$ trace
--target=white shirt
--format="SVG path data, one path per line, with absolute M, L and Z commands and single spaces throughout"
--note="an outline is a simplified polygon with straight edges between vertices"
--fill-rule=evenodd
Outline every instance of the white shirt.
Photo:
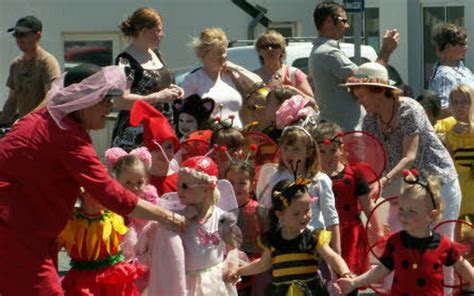
M 242 97 L 229 75 L 223 74 L 215 81 L 208 76 L 203 69 L 200 69 L 195 72 L 188 75 L 184 80 L 182 87 L 184 90 L 186 97 L 196 93 L 203 98 L 212 98 L 215 102 L 215 107 L 211 117 L 219 116 L 223 119 L 227 119 L 229 115 L 233 114 L 235 118 L 232 126 L 236 128 L 241 128 L 242 124 L 239 116 L 239 112 L 242 106 Z M 218 106 L 222 106 L 222 109 Z
M 332 182 L 329 176 L 321 172 L 319 172 L 313 177 L 314 183 L 308 186 L 308 192 L 312 197 L 317 198 L 315 202 L 312 203 L 312 207 L 313 217 L 310 223 L 310 227 L 314 229 L 325 229 L 330 226 L 339 224 L 339 218 L 335 204 L 335 198 L 332 189 Z M 265 207 L 265 204 L 272 205 L 267 202 L 271 200 L 271 192 L 273 191 L 273 187 L 280 181 L 286 179 L 292 180 L 294 178 L 292 173 L 286 169 L 276 171 L 267 181 L 261 174 L 257 183 L 257 195 L 260 205 Z M 260 169 L 263 170 L 265 165 Z M 263 187 L 265 189 L 258 190 Z

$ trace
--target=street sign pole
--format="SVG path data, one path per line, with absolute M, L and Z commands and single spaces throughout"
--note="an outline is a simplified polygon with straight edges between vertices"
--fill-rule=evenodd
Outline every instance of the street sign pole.
M 361 50 L 362 28 L 362 14 L 364 11 L 364 0 L 344 0 L 345 9 L 347 13 L 352 13 L 354 21 L 353 23 L 354 39 L 354 58 L 357 65 L 361 65 Z
M 358 65 L 362 64 L 361 63 L 361 49 L 362 23 L 362 13 L 355 13 L 354 16 L 354 55 L 355 63 Z

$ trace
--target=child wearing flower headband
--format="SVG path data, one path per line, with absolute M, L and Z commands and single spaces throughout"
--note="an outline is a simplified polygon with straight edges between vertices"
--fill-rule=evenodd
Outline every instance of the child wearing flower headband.
M 105 157 L 108 167 L 113 173 L 116 179 L 126 188 L 140 197 L 156 205 L 158 196 L 154 187 L 148 184 L 148 170 L 151 165 L 151 156 L 146 147 L 137 148 L 128 153 L 119 147 L 114 147 L 105 151 Z M 128 222 L 129 230 L 122 244 L 123 253 L 127 259 L 134 259 L 134 254 L 133 249 L 141 232 L 148 221 L 140 219 L 128 218 Z
M 224 283 L 223 277 L 230 265 L 224 258 L 225 253 L 235 248 L 241 240 L 240 233 L 235 225 L 237 217 L 227 210 L 236 210 L 237 204 L 235 197 L 228 194 L 221 196 L 221 190 L 218 186 L 218 171 L 216 163 L 210 158 L 206 156 L 194 156 L 181 163 L 178 175 L 178 194 L 170 193 L 160 199 L 159 204 L 166 207 L 163 203 L 175 206 L 174 210 L 181 212 L 187 217 L 188 223 L 185 232 L 181 235 L 175 234 L 156 223 L 150 225 L 145 231 L 139 242 L 138 251 L 145 251 L 151 267 L 150 276 L 149 295 L 187 295 L 192 296 L 209 295 L 224 296 L 238 294 L 234 286 Z M 227 204 L 229 198 L 230 209 L 222 205 Z M 227 253 L 227 260 L 234 257 Z M 237 267 L 238 262 L 233 266 Z
M 336 207 L 339 217 L 339 227 L 341 239 L 341 254 L 351 271 L 356 274 L 361 274 L 369 269 L 369 247 L 367 233 L 361 220 L 361 212 L 363 211 L 367 217 L 369 216 L 374 207 L 374 203 L 369 196 L 369 185 L 363 173 L 357 166 L 344 163 L 344 145 L 342 141 L 343 134 L 341 129 L 337 124 L 330 122 L 323 122 L 318 125 L 313 134 L 318 144 L 322 170 L 332 179 L 332 187 L 335 197 Z M 371 229 L 375 235 L 374 240 L 376 241 L 383 237 L 383 228 L 375 212 L 371 219 Z M 357 295 L 357 292 L 350 295 Z
M 240 267 L 234 275 L 234 280 L 240 276 L 256 274 L 272 268 L 272 285 L 268 295 L 329 295 L 321 278 L 318 271 L 319 257 L 323 258 L 338 274 L 344 277 L 353 276 L 342 258 L 328 246 L 331 239 L 330 231 L 322 230 L 314 231 L 308 227 L 312 217 L 312 199 L 306 186 L 312 181 L 297 177 L 297 180 L 282 180 L 276 184 L 272 191 L 272 207 L 270 211 L 270 230 L 263 235 L 261 241 L 264 248 L 264 252 L 261 258 L 247 265 Z
M 108 167 L 113 173 L 118 182 L 141 198 L 157 205 L 157 196 L 156 188 L 148 183 L 148 171 L 151 166 L 152 159 L 151 155 L 146 147 L 137 148 L 128 153 L 121 148 L 116 147 L 105 150 L 105 159 Z M 120 245 L 126 260 L 132 262 L 136 260 L 135 248 L 139 237 L 143 230 L 150 221 L 136 218 L 125 217 L 128 230 L 122 240 Z M 139 291 L 143 291 L 148 284 L 148 272 L 145 272 L 142 276 L 135 281 L 135 283 Z
M 365 273 L 354 278 L 343 278 L 338 280 L 338 284 L 344 293 L 348 293 L 354 289 L 380 281 L 394 270 L 394 277 L 390 295 L 422 295 L 439 296 L 444 295 L 443 288 L 443 266 L 452 266 L 461 275 L 462 280 L 472 284 L 474 280 L 474 270 L 470 263 L 462 256 L 464 247 L 451 241 L 445 236 L 431 230 L 430 225 L 441 216 L 443 205 L 438 177 L 428 176 L 426 185 L 418 180 L 418 172 L 405 170 L 404 175 L 405 184 L 398 200 L 399 207 L 398 216 L 403 230 L 390 236 L 385 246 L 385 250 L 379 259 L 380 263 Z

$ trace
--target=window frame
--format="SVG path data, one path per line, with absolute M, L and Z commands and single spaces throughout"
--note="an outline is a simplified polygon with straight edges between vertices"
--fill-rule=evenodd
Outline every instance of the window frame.
M 279 32 L 278 29 L 281 28 L 290 28 L 291 30 L 291 36 L 283 36 L 286 37 L 292 37 L 299 36 L 299 26 L 297 21 L 274 21 L 276 22 L 271 22 L 268 27 L 268 30 L 274 30 L 278 32 Z
M 126 42 L 124 37 L 118 32 L 109 31 L 111 32 L 62 32 L 61 37 L 61 49 L 63 60 L 62 67 L 65 71 L 66 62 L 64 58 L 65 52 L 65 43 L 69 41 L 112 41 L 112 65 L 116 56 L 123 50 L 123 46 Z
M 443 2 L 427 3 L 420 3 L 420 12 L 421 16 L 420 19 L 421 37 L 424 45 L 425 36 L 425 31 L 424 27 L 425 21 L 425 8 L 444 8 L 444 20 L 439 23 L 447 22 L 448 15 L 447 11 L 448 7 L 462 7 L 463 11 L 462 22 L 461 26 L 464 26 L 466 21 L 466 7 L 464 2 L 458 2 L 447 3 Z M 429 83 L 433 68 L 431 69 L 431 73 L 426 76 L 426 72 L 425 70 L 426 66 L 425 61 L 425 46 L 420 46 L 421 54 L 421 82 L 424 89 L 429 89 Z M 433 43 L 434 49 L 436 52 L 436 47 Z M 430 42 L 433 42 L 431 37 Z M 432 32 L 430 32 L 431 36 L 432 37 Z

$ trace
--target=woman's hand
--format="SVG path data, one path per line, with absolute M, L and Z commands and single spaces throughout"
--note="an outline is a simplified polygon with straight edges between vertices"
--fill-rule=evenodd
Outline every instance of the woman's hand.
M 229 61 L 226 61 L 223 66 L 223 70 L 226 71 L 237 71 L 242 68 L 238 65 Z
M 182 233 L 185 231 L 186 225 L 186 219 L 184 216 L 177 214 L 173 212 L 169 212 L 171 213 L 167 215 L 163 221 L 160 221 L 163 225 L 172 231 L 178 233 Z
M 184 90 L 180 87 L 176 85 L 172 84 L 169 87 L 162 90 L 158 92 L 153 93 L 153 96 L 155 100 L 154 103 L 170 103 L 177 99 L 181 99 L 184 94 Z
M 142 199 L 138 199 L 138 202 L 135 208 L 129 214 L 130 217 L 156 221 L 171 230 L 175 232 L 180 233 L 184 232 L 186 225 L 186 220 L 184 216 L 180 215 L 156 205 L 154 205 L 147 201 Z
M 383 188 L 384 188 L 387 183 L 389 183 L 389 178 L 385 176 L 384 176 L 380 178 L 378 182 L 379 186 L 379 191 L 381 192 Z

